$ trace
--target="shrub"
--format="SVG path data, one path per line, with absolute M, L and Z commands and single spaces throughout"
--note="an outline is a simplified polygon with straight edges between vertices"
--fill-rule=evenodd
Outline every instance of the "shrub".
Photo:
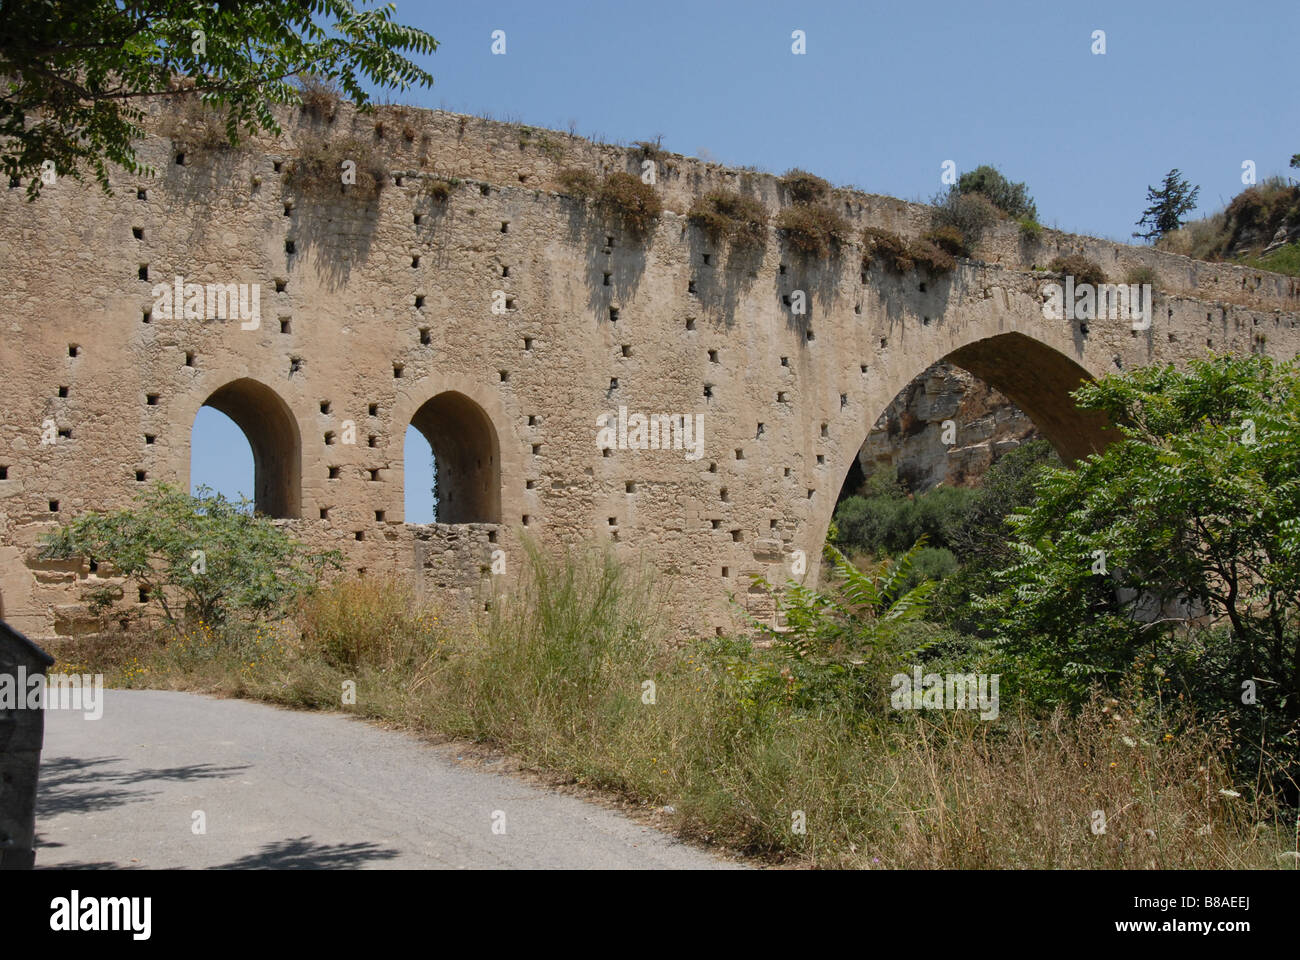
M 936 275 L 954 270 L 956 263 L 954 257 L 928 240 L 922 239 L 911 242 L 908 246 L 908 254 L 915 264 L 922 267 L 930 273 Z
M 1138 285 L 1149 284 L 1154 287 L 1156 280 L 1156 276 L 1155 272 L 1151 267 L 1145 266 L 1137 266 L 1128 270 L 1125 277 L 1125 282 L 1132 285 Z
M 971 252 L 961 231 L 951 225 L 944 225 L 933 228 L 921 237 L 953 257 L 969 257 Z
M 1074 394 L 1080 409 L 1099 413 L 1116 425 L 1121 439 L 1071 469 L 1044 472 L 1032 508 L 1013 516 L 1015 560 L 1002 574 L 1004 589 L 981 608 L 992 614 L 1008 651 L 1026 654 L 1052 676 L 1059 696 L 1082 701 L 1091 682 L 1128 669 L 1136 658 L 1177 682 L 1215 687 L 1233 717 L 1284 704 L 1287 722 L 1300 721 L 1300 679 L 1293 667 L 1300 659 L 1300 563 L 1295 518 L 1300 512 L 1300 449 L 1293 441 L 1300 404 L 1300 366 L 1259 355 L 1223 356 L 1192 360 L 1185 369 L 1155 365 L 1085 383 Z M 1214 639 L 1197 632 L 1202 621 L 1227 631 L 1218 676 L 1196 681 Z M 1251 711 L 1241 711 L 1241 680 L 1252 677 L 1273 692 Z M 1083 559 L 1104 549 L 1109 573 L 1098 577 Z M 1242 423 L 1250 423 L 1256 436 L 1244 441 Z M 1141 504 L 1141 521 L 1134 522 L 1134 504 Z
M 831 188 L 829 182 L 806 171 L 796 168 L 788 171 L 779 179 L 779 183 L 783 186 L 793 203 L 810 205 L 822 203 L 829 195 Z
M 333 120 L 341 99 L 341 90 L 331 79 L 312 74 L 300 74 L 297 79 L 298 92 L 303 112 L 322 120 L 329 121 Z
M 739 246 L 761 246 L 766 238 L 768 215 L 766 207 L 757 199 L 726 191 L 714 191 L 694 199 L 688 214 L 689 219 L 707 233 L 715 242 L 725 240 Z
M 650 231 L 662 212 L 662 202 L 657 192 L 634 175 L 623 172 L 615 172 L 606 178 L 597 195 L 597 203 L 605 210 L 622 221 L 624 225 L 637 234 L 644 235 Z
M 310 553 L 267 518 L 254 514 L 247 498 L 236 503 L 201 486 L 194 497 L 161 482 L 137 498 L 133 507 L 110 513 L 87 512 L 47 536 L 42 543 L 42 556 L 63 559 L 79 557 L 111 565 L 114 573 L 139 585 L 173 628 L 190 619 L 218 625 L 237 611 L 265 615 L 284 609 L 287 603 L 312 590 L 324 570 L 341 566 L 337 552 Z M 111 604 L 111 595 L 101 594 L 91 604 L 102 611 Z
M 1097 286 L 1107 282 L 1106 274 L 1098 263 L 1079 254 L 1056 256 L 1049 264 L 1049 270 L 1063 274 L 1073 276 L 1076 284 L 1086 283 Z
M 910 270 L 915 266 L 910 245 L 898 234 L 880 228 L 868 227 L 863 230 L 862 238 L 863 248 L 863 266 L 866 267 L 875 262 L 880 262 L 889 270 L 901 274 Z
M 974 170 L 961 175 L 953 189 L 959 194 L 968 196 L 977 195 L 986 199 L 1005 215 L 1014 219 L 1025 217 L 1036 221 L 1036 205 L 1028 193 L 1025 183 L 1013 183 L 994 167 L 982 164 Z
M 571 167 L 560 170 L 557 175 L 557 179 L 563 192 L 572 197 L 585 200 L 595 196 L 599 188 L 599 182 L 596 176 L 587 169 L 579 167 Z
M 1017 222 L 1022 240 L 1026 242 L 1036 242 L 1040 240 L 1043 230 L 1042 226 L 1034 219 L 1029 217 L 1020 217 Z
M 443 203 L 450 197 L 452 184 L 446 180 L 437 179 L 426 181 L 419 192 L 419 195 L 437 203 Z
M 983 195 L 977 193 L 965 194 L 959 192 L 954 188 L 943 197 L 936 198 L 932 221 L 935 227 L 953 227 L 963 236 L 965 248 L 969 251 L 975 250 L 987 229 L 1002 216 L 1001 211 Z
M 171 98 L 172 108 L 160 118 L 159 132 L 179 145 L 198 150 L 225 150 L 232 147 L 238 136 L 232 138 L 228 125 L 228 114 L 225 110 L 212 107 L 194 93 L 183 93 Z
M 662 135 L 658 135 L 653 141 L 649 140 L 634 141 L 633 145 L 642 160 L 648 159 L 653 161 L 657 164 L 661 162 L 667 154 L 662 149 Z
M 374 147 L 355 138 L 338 140 L 309 136 L 301 141 L 298 157 L 288 161 L 285 177 L 286 186 L 301 193 L 322 196 L 341 194 L 366 199 L 376 198 L 387 183 L 388 173 L 384 159 Z M 345 159 L 356 163 L 356 182 L 352 185 L 343 185 L 341 178 L 341 168 Z
M 793 247 L 803 253 L 824 256 L 849 241 L 851 229 L 846 220 L 828 207 L 818 205 L 796 204 L 785 208 L 777 216 L 776 227 Z

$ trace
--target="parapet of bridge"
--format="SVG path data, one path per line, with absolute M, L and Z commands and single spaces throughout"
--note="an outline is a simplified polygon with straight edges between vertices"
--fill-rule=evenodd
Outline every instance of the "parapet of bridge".
M 88 563 L 40 561 L 38 536 L 85 510 L 122 507 L 154 480 L 189 485 L 190 433 L 199 407 L 211 404 L 241 425 L 255 454 L 257 504 L 311 544 L 344 550 L 350 570 L 411 576 L 425 593 L 487 603 L 519 577 L 524 534 L 546 542 L 598 542 L 659 572 L 676 626 L 703 634 L 727 630 L 772 606 L 750 575 L 782 583 L 801 567 L 812 577 L 843 477 L 877 416 L 914 375 L 947 357 L 1019 403 L 1067 458 L 1083 455 L 1106 443 L 1106 426 L 1077 412 L 1067 395 L 1083 378 L 1146 364 L 1183 362 L 1208 350 L 1297 355 L 1300 280 L 1049 230 L 1027 241 L 1013 223 L 994 225 L 972 258 L 944 276 L 865 269 L 856 243 L 825 259 L 797 255 L 774 228 L 756 253 L 714 244 L 685 217 L 695 196 L 720 188 L 748 193 L 775 213 L 787 200 L 776 177 L 668 154 L 653 157 L 664 214 L 644 239 L 560 190 L 561 169 L 641 173 L 646 151 L 594 143 L 562 133 L 396 106 L 365 115 L 342 103 L 330 120 L 285 111 L 283 137 L 253 140 L 235 149 L 205 148 L 152 133 L 140 146 L 154 176 L 112 171 L 113 196 L 64 176 L 30 204 L 19 187 L 0 192 L 0 614 L 37 639 L 97 629 L 83 602 L 101 580 Z M 1084 254 L 1116 279 L 1148 267 L 1157 291 L 1152 325 L 1044 319 L 1041 269 L 1057 255 Z M 341 185 L 314 196 L 285 183 L 295 157 L 320 141 L 379 152 L 390 175 L 375 199 Z M 260 285 L 260 323 L 156 316 L 156 285 L 183 283 Z M 702 414 L 704 442 L 698 459 L 681 449 L 600 449 L 598 417 Z M 440 524 L 403 523 L 403 440 L 409 424 L 427 436 L 440 463 Z M 837 188 L 829 201 L 857 228 L 873 225 L 915 238 L 930 226 L 928 206 Z M 796 290 L 807 294 L 808 313 L 795 316 L 788 304 Z M 122 608 L 139 599 L 125 584 Z

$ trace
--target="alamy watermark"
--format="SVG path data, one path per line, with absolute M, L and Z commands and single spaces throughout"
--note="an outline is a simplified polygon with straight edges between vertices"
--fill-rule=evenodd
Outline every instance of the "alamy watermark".
M 221 284 L 185 283 L 183 277 L 177 275 L 172 284 L 156 284 L 151 291 L 154 301 L 151 315 L 161 320 L 182 319 L 190 320 L 218 319 L 222 320 L 239 319 L 241 330 L 257 330 L 260 326 L 260 284 L 233 283 Z
M 0 673 L 0 710 L 17 710 L 58 709 L 84 712 L 86 719 L 97 720 L 103 716 L 103 674 L 54 674 L 47 675 L 38 672 L 29 674 L 24 666 L 19 665 L 14 673 Z
M 1152 321 L 1152 304 L 1153 296 L 1151 284 L 1107 284 L 1076 283 L 1073 275 L 1067 275 L 1064 283 L 1046 283 L 1040 289 L 1044 297 L 1043 312 L 1045 318 L 1051 320 L 1130 320 L 1134 331 L 1150 329 Z
M 915 666 L 911 675 L 904 673 L 895 674 L 892 678 L 891 707 L 896 710 L 964 709 L 979 710 L 981 720 L 995 720 L 999 713 L 999 674 L 945 674 L 931 673 L 922 675 L 921 666 Z
M 603 413 L 596 417 L 597 436 L 596 441 L 598 449 L 640 450 L 676 449 L 685 451 L 685 459 L 691 461 L 702 459 L 704 451 L 704 417 L 703 413 L 687 414 L 651 414 L 633 413 L 629 415 L 625 406 L 619 406 L 617 414 Z

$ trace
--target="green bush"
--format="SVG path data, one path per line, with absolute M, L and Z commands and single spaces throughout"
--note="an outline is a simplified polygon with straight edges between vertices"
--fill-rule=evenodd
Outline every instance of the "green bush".
M 932 219 L 935 228 L 951 227 L 957 230 L 963 238 L 965 250 L 974 251 L 989 227 L 1003 216 L 1002 212 L 983 195 L 976 193 L 964 194 L 953 188 L 946 196 L 935 198 Z
M 1042 226 L 1034 219 L 1030 217 L 1022 217 L 1017 220 L 1021 239 L 1027 243 L 1040 241 L 1043 230 Z
M 1234 724 L 1246 713 L 1276 712 L 1269 748 L 1283 751 L 1287 728 L 1300 720 L 1300 561 L 1300 447 L 1295 441 L 1300 420 L 1300 369 L 1293 360 L 1281 364 L 1261 355 L 1225 355 L 1190 361 L 1185 369 L 1155 365 L 1085 383 L 1074 394 L 1081 409 L 1100 413 L 1117 426 L 1121 438 L 1071 470 L 1047 470 L 1037 482 L 1035 503 L 1012 518 L 1014 559 L 1000 574 L 1001 589 L 977 605 L 995 623 L 1003 649 L 1042 672 L 1041 698 L 1082 702 L 1093 681 L 1110 681 L 1140 663 L 1148 681 L 1198 696 L 1200 707 L 1222 707 Z M 1241 692 L 1247 680 L 1270 692 L 1244 712 Z M 1222 663 L 1205 673 L 1206 649 L 1220 646 Z M 1096 569 L 1097 551 L 1103 551 L 1105 574 Z M 1206 634 L 1204 624 L 1225 635 Z
M 312 590 L 323 571 L 342 567 L 338 552 L 311 553 L 268 519 L 254 514 L 247 498 L 236 503 L 201 486 L 194 497 L 164 483 L 137 497 L 134 507 L 110 513 L 87 512 L 43 538 L 42 557 L 65 559 L 77 557 L 110 565 L 114 573 L 136 584 L 176 630 L 187 620 L 219 625 L 237 612 L 269 617 Z M 91 604 L 102 611 L 111 604 L 112 594 L 100 594 Z
M 986 199 L 1007 216 L 1017 220 L 1023 217 L 1033 220 L 1037 219 L 1036 205 L 1030 196 L 1024 183 L 1013 183 L 994 167 L 983 164 L 974 170 L 961 175 L 954 189 L 959 195 L 977 195 Z
M 935 548 L 951 548 L 956 533 L 978 496 L 978 492 L 969 488 L 940 486 L 914 497 L 892 492 L 863 496 L 851 496 L 842 501 L 836 510 L 835 519 L 841 542 L 877 555 L 904 553 L 923 537 Z

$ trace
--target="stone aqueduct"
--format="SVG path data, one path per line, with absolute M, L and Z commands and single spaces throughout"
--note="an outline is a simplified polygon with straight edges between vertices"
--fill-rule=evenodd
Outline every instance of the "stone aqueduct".
M 191 429 L 200 406 L 213 405 L 242 426 L 254 451 L 258 505 L 314 545 L 342 548 L 353 571 L 401 571 L 427 592 L 452 591 L 481 601 L 515 582 L 524 532 L 546 542 L 601 541 L 662 571 L 676 626 L 704 633 L 730 628 L 766 599 L 751 592 L 749 574 L 785 581 L 796 550 L 816 558 L 847 470 L 878 414 L 917 373 L 946 356 L 1018 402 L 1066 457 L 1082 456 L 1105 442 L 1105 426 L 1078 413 L 1066 395 L 1082 378 L 1145 364 L 1183 361 L 1208 349 L 1295 356 L 1300 347 L 1300 280 L 1049 231 L 1026 242 L 1012 224 L 993 229 L 973 258 L 942 278 L 864 269 L 853 246 L 827 261 L 796 256 L 773 230 L 761 252 L 739 255 L 713 244 L 684 217 L 695 194 L 722 187 L 753 193 L 775 212 L 785 200 L 776 178 L 669 155 L 656 168 L 665 211 L 651 237 L 639 240 L 558 190 L 561 168 L 640 172 L 640 153 L 547 131 L 401 107 L 361 115 L 344 103 L 332 120 L 285 114 L 283 137 L 232 149 L 200 149 L 151 133 L 141 148 L 155 175 L 112 172 L 114 195 L 62 178 L 32 204 L 14 187 L 0 201 L 4 278 L 0 291 L 0 600 L 4 617 L 35 638 L 91 630 L 83 602 L 102 571 L 38 558 L 38 536 L 82 510 L 123 506 L 155 479 L 188 484 Z M 1059 253 L 1084 253 L 1116 279 L 1142 265 L 1155 271 L 1157 293 L 1153 326 L 1043 319 L 1040 267 Z M 377 199 L 299 197 L 283 183 L 287 165 L 307 137 L 359 138 L 383 151 L 391 176 Z M 704 414 L 704 455 L 695 461 L 676 450 L 600 450 L 596 417 L 622 407 L 633 413 Z M 180 276 L 187 282 L 261 284 L 261 323 L 151 317 L 152 288 Z M 403 523 L 403 439 L 409 424 L 425 433 L 449 479 L 437 525 Z M 915 236 L 928 227 L 928 207 L 850 190 L 834 190 L 833 201 L 852 222 Z M 793 316 L 785 298 L 806 290 L 809 313 Z M 444 201 L 429 195 L 431 176 L 451 186 Z M 506 555 L 505 575 L 490 572 L 494 550 Z

